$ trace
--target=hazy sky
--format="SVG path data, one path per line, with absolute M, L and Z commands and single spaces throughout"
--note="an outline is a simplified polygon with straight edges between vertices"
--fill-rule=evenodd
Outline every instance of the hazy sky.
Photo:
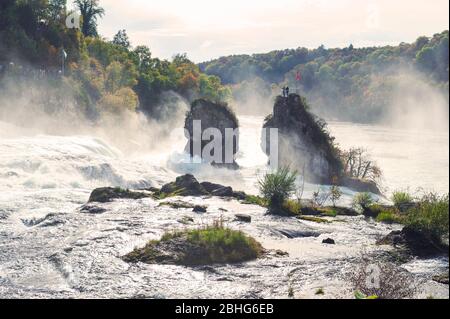
M 302 46 L 313 48 L 323 44 L 327 47 L 338 47 L 347 46 L 352 42 L 356 47 L 399 43 L 414 41 L 420 34 L 429 36 L 448 28 L 449 18 L 449 0 L 272 0 L 125 0 L 100 0 L 101 5 L 106 9 L 106 15 L 100 22 L 99 33 L 110 39 L 120 29 L 126 29 L 134 45 L 144 44 L 149 46 L 155 57 L 170 58 L 176 53 L 186 52 L 192 60 L 199 62 L 224 55 L 244 53 L 258 53 L 276 49 L 295 48 Z

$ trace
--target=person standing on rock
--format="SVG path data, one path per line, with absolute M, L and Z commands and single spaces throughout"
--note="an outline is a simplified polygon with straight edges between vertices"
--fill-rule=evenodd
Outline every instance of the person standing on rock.
M 286 87 L 285 91 L 286 89 L 286 97 L 289 97 L 289 91 L 290 91 L 289 87 Z

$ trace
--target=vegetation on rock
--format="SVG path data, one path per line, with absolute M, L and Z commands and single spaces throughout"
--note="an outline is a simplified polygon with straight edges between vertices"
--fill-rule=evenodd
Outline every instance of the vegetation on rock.
M 209 76 L 201 72 L 198 67 L 184 55 L 177 54 L 171 61 L 154 58 L 149 48 L 145 46 L 132 47 L 125 30 L 120 30 L 111 42 L 99 37 L 97 31 L 98 21 L 105 13 L 97 0 L 76 0 L 77 10 L 81 15 L 81 29 L 66 27 L 66 18 L 74 12 L 67 12 L 66 0 L 53 0 L 25 1 L 5 0 L 0 3 L 0 90 L 8 91 L 6 96 L 20 98 L 29 93 L 28 87 L 51 87 L 41 102 L 34 98 L 34 104 L 41 103 L 44 110 L 57 110 L 63 104 L 75 104 L 75 109 L 91 120 L 95 120 L 99 114 L 106 112 L 117 114 L 126 111 L 141 111 L 153 117 L 160 118 L 166 115 L 171 103 L 161 103 L 165 98 L 165 92 L 174 92 L 191 101 L 200 98 L 223 102 L 230 98 L 230 90 L 221 84 L 221 80 L 216 76 Z M 65 73 L 60 75 L 63 50 L 67 55 Z
M 258 181 L 261 194 L 268 204 L 269 211 L 274 214 L 282 214 L 284 210 L 283 206 L 286 200 L 292 195 L 293 195 L 296 189 L 296 184 L 297 172 L 291 172 L 288 167 L 284 167 L 272 173 L 267 173 Z
M 196 229 L 171 232 L 164 234 L 160 241 L 150 241 L 144 248 L 136 249 L 124 257 L 124 260 L 128 262 L 135 262 L 173 264 L 190 266 L 220 264 L 239 263 L 253 260 L 263 255 L 264 251 L 263 247 L 254 239 L 244 234 L 243 232 L 230 229 L 224 226 L 222 221 L 217 221 L 212 225 Z

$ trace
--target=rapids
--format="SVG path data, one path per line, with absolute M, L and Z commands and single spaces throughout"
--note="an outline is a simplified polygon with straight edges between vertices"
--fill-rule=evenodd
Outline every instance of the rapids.
M 353 292 L 347 276 L 355 268 L 361 254 L 382 255 L 391 248 L 374 246 L 376 240 L 400 226 L 379 224 L 360 217 L 338 217 L 329 225 L 265 215 L 263 208 L 217 198 L 187 198 L 183 200 L 208 206 L 208 213 L 204 214 L 158 206 L 159 202 L 152 199 L 125 200 L 99 205 L 107 211 L 99 215 L 83 213 L 79 210 L 95 187 L 118 186 L 137 189 L 161 185 L 186 172 L 194 173 L 199 180 L 217 182 L 251 193 L 257 194 L 257 177 L 265 172 L 267 159 L 259 146 L 261 117 L 241 116 L 241 150 L 237 161 L 243 168 L 237 172 L 183 164 L 184 155 L 178 152 L 184 148 L 185 139 L 177 135 L 167 143 L 167 151 L 128 154 L 94 136 L 61 136 L 39 135 L 28 132 L 9 134 L 16 127 L 0 121 L 0 298 L 272 298 L 286 298 L 291 287 L 298 298 L 315 298 L 317 288 L 324 288 L 324 298 L 352 298 Z M 247 264 L 190 268 L 164 265 L 130 265 L 119 259 L 135 247 L 144 245 L 148 240 L 157 239 L 167 230 L 186 227 L 178 221 L 185 216 L 192 217 L 197 225 L 210 222 L 222 216 L 230 227 L 243 230 L 263 243 L 266 248 L 287 251 L 289 256 L 281 257 L 273 255 Z M 385 187 L 389 190 L 423 187 L 448 193 L 448 135 L 432 132 L 412 137 L 408 132 L 346 123 L 331 123 L 330 129 L 342 146 L 368 146 L 385 173 Z M 412 261 L 404 266 L 421 286 L 420 296 L 449 297 L 448 287 L 432 282 L 431 277 L 448 269 L 448 258 Z M 233 220 L 237 212 L 252 215 L 252 223 L 247 225 Z M 343 188 L 344 196 L 341 204 L 348 205 L 354 193 Z M 306 185 L 305 199 L 322 186 Z M 336 240 L 336 246 L 323 245 L 322 240 L 329 237 Z

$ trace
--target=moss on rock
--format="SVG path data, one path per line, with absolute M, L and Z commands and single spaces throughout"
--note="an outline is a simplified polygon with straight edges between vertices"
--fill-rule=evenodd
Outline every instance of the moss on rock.
M 144 248 L 137 249 L 122 258 L 129 263 L 141 262 L 152 264 L 172 264 L 190 266 L 238 263 L 254 260 L 263 255 L 264 250 L 260 243 L 251 237 L 240 231 L 233 230 L 225 227 L 220 223 L 216 223 L 215 225 L 193 230 L 188 230 L 177 232 L 167 233 L 158 241 L 151 241 Z

